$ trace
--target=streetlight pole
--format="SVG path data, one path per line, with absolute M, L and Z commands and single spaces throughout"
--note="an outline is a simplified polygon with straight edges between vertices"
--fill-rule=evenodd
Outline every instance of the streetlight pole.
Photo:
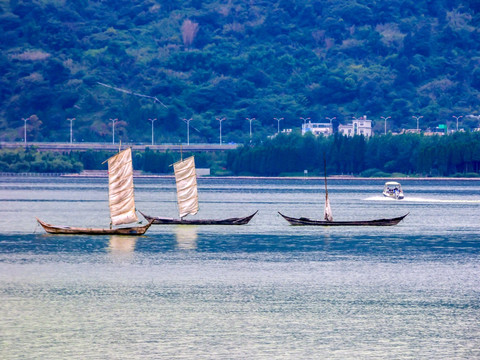
M 415 116 L 411 116 L 416 119 L 417 123 L 417 133 L 419 130 L 419 119 L 423 118 L 423 116 L 418 116 L 420 117 Z
M 312 119 L 310 117 L 306 118 L 300 117 L 300 118 L 303 122 L 304 126 L 306 124 L 307 120 L 308 120 Z
M 312 119 L 310 117 L 306 118 L 301 117 L 299 118 L 303 121 L 302 130 L 302 136 L 306 130 L 306 124 L 307 120 L 308 120 Z
M 459 118 L 461 118 L 464 116 L 451 116 L 454 117 L 456 120 L 456 130 L 458 133 L 458 122 Z
M 219 139 L 219 144 L 222 145 L 222 121 L 225 121 L 226 119 L 226 117 L 218 118 L 217 116 L 216 120 L 219 121 L 220 127 L 219 126 L 219 130 L 220 138 L 219 136 L 220 141 Z
M 337 119 L 336 118 L 336 117 L 331 118 L 329 117 L 324 118 L 328 120 L 329 120 L 331 128 L 330 126 L 331 135 L 332 133 L 333 135 L 333 120 Z
M 28 118 L 22 118 L 22 119 L 24 122 L 24 143 L 26 147 L 27 144 L 27 122 L 30 118 L 30 117 Z
M 188 119 L 184 118 L 183 121 L 185 121 L 187 125 L 187 145 L 189 145 L 189 125 L 190 121 L 194 120 L 193 119 L 193 118 Z
M 285 118 L 281 117 L 283 118 L 275 118 L 273 119 L 277 121 L 277 134 L 279 134 L 279 127 L 280 121 L 281 121 Z
M 252 121 L 256 119 L 254 118 L 246 118 L 246 120 L 248 120 L 250 124 L 249 123 L 250 127 L 250 131 L 249 133 L 250 135 L 250 140 L 252 137 Z
M 73 131 L 72 129 L 73 125 L 73 120 L 74 122 L 75 118 L 67 118 L 67 121 L 70 121 L 70 144 L 72 144 L 73 140 Z
M 388 119 L 392 117 L 391 116 L 385 117 L 381 116 L 382 120 L 383 118 L 385 122 L 385 126 L 384 133 L 386 136 L 386 124 Z
M 151 145 L 154 145 L 154 122 L 158 119 L 156 118 L 150 118 L 147 120 L 151 122 Z
M 118 120 L 118 118 L 112 119 L 110 117 L 110 121 L 112 121 L 112 144 L 115 144 L 115 122 L 119 121 Z

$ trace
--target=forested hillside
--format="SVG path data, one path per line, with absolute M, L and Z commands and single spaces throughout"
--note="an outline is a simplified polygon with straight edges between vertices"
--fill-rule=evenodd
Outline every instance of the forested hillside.
M 191 118 L 190 142 L 219 142 L 219 123 L 216 118 L 226 117 L 222 124 L 223 141 L 243 142 L 249 136 L 249 123 L 245 118 L 255 118 L 252 124 L 255 141 L 276 133 L 277 123 L 273 118 L 283 117 L 281 128 L 299 128 L 302 117 L 322 122 L 328 115 L 343 123 L 363 114 L 376 121 L 377 131 L 384 129 L 380 116 L 391 116 L 388 129 L 414 128 L 416 124 L 412 116 L 423 116 L 419 127 L 424 128 L 453 120 L 452 115 L 478 114 L 480 95 L 480 0 L 199 0 L 137 1 L 115 0 L 1 0 L 0 5 L 0 140 L 22 140 L 24 119 L 36 114 L 27 121 L 27 139 L 41 141 L 68 141 L 70 123 L 66 118 L 74 118 L 74 141 L 112 141 L 112 119 L 117 119 L 115 137 L 125 142 L 149 142 L 151 138 L 151 119 L 155 118 L 155 142 L 186 142 L 186 124 L 181 120 Z M 463 117 L 460 126 L 477 127 L 477 120 Z

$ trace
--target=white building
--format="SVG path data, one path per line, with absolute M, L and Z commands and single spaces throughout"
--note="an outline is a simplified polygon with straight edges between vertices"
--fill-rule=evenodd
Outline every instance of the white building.
M 302 135 L 304 135 L 308 132 L 312 132 L 315 136 L 322 135 L 329 135 L 333 134 L 333 131 L 332 124 L 328 123 L 311 123 L 310 121 L 307 123 L 302 124 Z
M 290 134 L 292 133 L 292 129 L 282 129 L 281 132 L 283 134 Z M 276 137 L 279 133 L 276 133 L 270 136 L 267 137 L 271 139 L 272 139 Z
M 361 135 L 368 137 L 372 136 L 372 121 L 367 119 L 365 115 L 359 119 L 353 120 L 351 124 L 345 125 L 339 125 L 338 130 L 341 134 L 348 136 Z

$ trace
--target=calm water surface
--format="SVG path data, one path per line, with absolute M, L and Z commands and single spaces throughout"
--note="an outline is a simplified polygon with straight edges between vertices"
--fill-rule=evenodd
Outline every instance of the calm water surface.
M 335 220 L 381 218 L 410 214 L 396 227 L 354 228 L 290 227 L 276 212 L 319 219 L 323 213 L 323 180 L 241 180 L 199 179 L 200 218 L 244 216 L 259 209 L 257 216 L 247 226 L 152 226 L 145 236 L 137 237 L 48 235 L 36 224 L 35 216 L 58 225 L 109 227 L 107 179 L 38 178 L 0 177 L 0 358 L 11 359 L 247 359 L 480 359 L 480 181 L 402 181 L 406 199 L 398 201 L 382 198 L 383 181 L 374 180 L 329 180 L 329 191 Z M 136 179 L 136 208 L 150 215 L 177 216 L 174 179 Z

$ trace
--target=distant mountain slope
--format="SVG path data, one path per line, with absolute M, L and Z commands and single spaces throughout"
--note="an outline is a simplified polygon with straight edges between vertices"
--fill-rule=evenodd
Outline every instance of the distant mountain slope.
M 480 95 L 480 1 L 374 0 L 328 0 L 316 1 L 298 0 L 162 1 L 13 0 L 0 2 L 0 140 L 23 140 L 24 118 L 36 115 L 27 121 L 28 138 L 37 140 L 68 141 L 70 123 L 66 118 L 74 118 L 74 141 L 110 141 L 112 137 L 112 119 L 118 119 L 115 126 L 116 138 L 124 141 L 147 142 L 151 140 L 151 119 L 155 118 L 155 142 L 186 142 L 186 124 L 181 120 L 191 118 L 190 142 L 217 142 L 219 137 L 219 116 L 228 118 L 222 124 L 223 141 L 242 142 L 249 136 L 249 122 L 245 119 L 254 117 L 253 126 L 254 137 L 261 138 L 275 133 L 278 125 L 273 117 L 283 117 L 281 128 L 298 128 L 301 124 L 300 116 L 322 122 L 327 115 L 343 122 L 361 114 L 378 121 L 381 116 L 391 116 L 390 130 L 417 126 L 411 116 L 423 115 L 420 126 L 424 128 L 453 120 L 452 115 L 477 114 Z M 460 126 L 477 127 L 477 120 L 463 118 Z M 376 127 L 383 130 L 383 122 L 377 121 Z

